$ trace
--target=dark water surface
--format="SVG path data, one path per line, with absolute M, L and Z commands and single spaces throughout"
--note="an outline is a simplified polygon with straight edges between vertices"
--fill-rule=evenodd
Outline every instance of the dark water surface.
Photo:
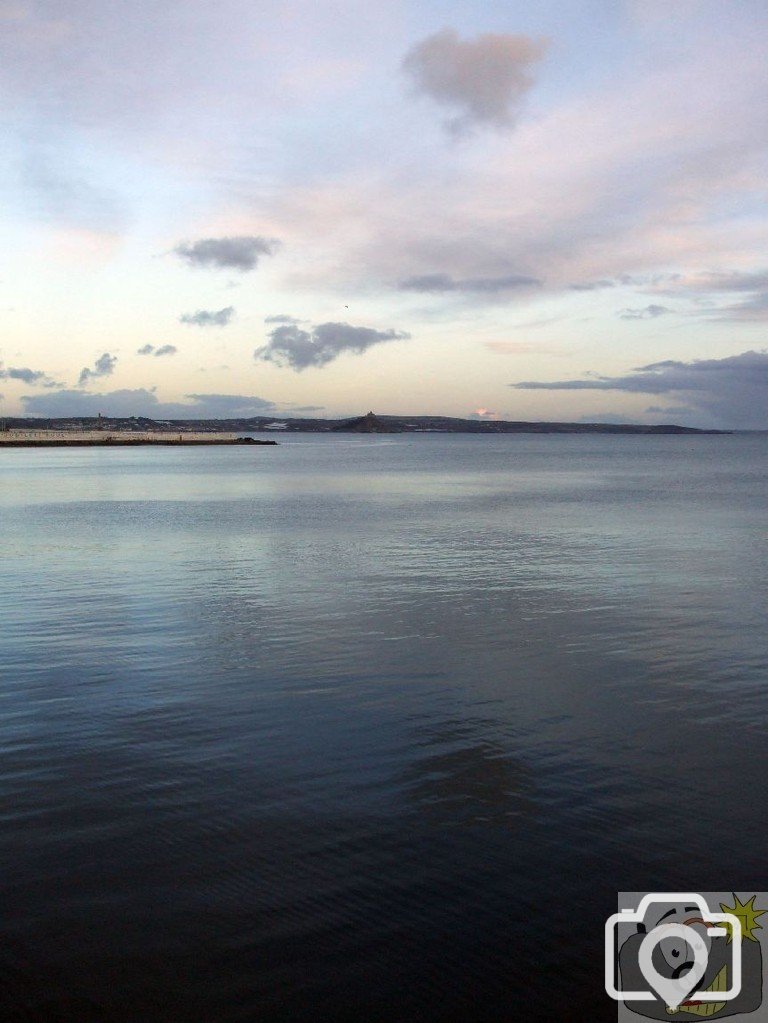
M 602 926 L 620 890 L 768 889 L 766 556 L 768 437 L 437 436 L 343 437 L 296 435 L 274 448 L 1 451 L 0 758 L 0 1003 L 2 1019 L 211 1023 L 266 1021 L 610 1020 L 616 1011 L 602 991 Z

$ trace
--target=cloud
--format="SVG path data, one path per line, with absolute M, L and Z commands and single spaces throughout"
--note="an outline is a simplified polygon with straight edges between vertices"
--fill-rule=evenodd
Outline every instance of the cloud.
M 697 360 L 690 362 L 667 360 L 643 366 L 624 376 L 610 377 L 595 374 L 587 379 L 543 382 L 527 381 L 510 384 L 513 388 L 529 390 L 561 390 L 620 391 L 628 393 L 681 396 L 699 416 L 703 414 L 725 427 L 763 429 L 768 422 L 768 350 L 746 352 L 720 359 Z
M 105 353 L 96 360 L 93 369 L 83 368 L 80 374 L 78 382 L 78 386 L 84 386 L 90 379 L 108 376 L 113 373 L 118 358 L 107 353 Z
M 737 302 L 716 311 L 713 315 L 718 319 L 723 320 L 753 322 L 762 322 L 768 319 L 768 291 L 741 302 Z
M 574 283 L 568 285 L 569 289 L 575 291 L 592 291 L 615 287 L 617 283 L 613 280 L 607 279 L 597 280 L 597 281 Z
M 143 416 L 156 419 L 243 418 L 273 413 L 275 406 L 273 402 L 251 395 L 211 394 L 187 394 L 184 402 L 160 402 L 153 389 L 140 388 L 118 390 L 105 393 L 89 393 L 72 389 L 63 389 L 43 395 L 26 395 L 21 398 L 26 413 L 50 417 L 91 416 L 100 412 L 109 416 L 120 417 Z
M 485 34 L 463 41 L 453 29 L 445 29 L 424 39 L 408 52 L 402 63 L 403 70 L 412 79 L 416 92 L 424 95 L 455 112 L 455 116 L 446 125 L 451 132 L 460 133 L 475 126 L 511 128 L 518 117 L 523 100 L 533 83 L 530 71 L 545 52 L 546 42 L 521 35 L 501 34 Z
M 24 191 L 30 213 L 46 222 L 77 229 L 81 228 L 99 231 L 120 231 L 126 226 L 127 212 L 121 199 L 113 190 L 92 183 L 88 178 L 88 174 L 78 166 L 81 162 L 75 154 L 69 152 L 65 161 L 56 153 L 55 146 L 47 146 L 41 142 L 26 140 L 25 153 L 18 165 L 19 181 Z
M 578 422 L 589 424 L 597 423 L 618 425 L 625 424 L 630 424 L 636 421 L 621 413 L 611 412 L 599 412 L 584 415 L 578 418 Z
M 216 311 L 199 310 L 192 314 L 184 314 L 179 318 L 179 322 L 190 325 L 196 325 L 201 327 L 216 326 L 225 326 L 229 324 L 233 317 L 235 311 L 234 307 L 230 306 Z
M 478 292 L 491 294 L 520 288 L 541 286 L 541 280 L 530 276 L 517 274 L 495 277 L 482 277 L 457 280 L 447 274 L 435 273 L 406 278 L 398 283 L 398 289 L 404 290 L 433 293 L 458 292 Z
M 654 319 L 672 312 L 671 308 L 656 304 L 651 304 L 642 308 L 629 308 L 619 311 L 618 316 L 624 320 L 643 320 Z
M 155 357 L 159 357 L 176 354 L 178 350 L 177 347 L 171 344 L 167 344 L 156 348 L 151 344 L 147 343 L 136 351 L 138 355 L 154 355 Z
M 200 239 L 195 242 L 181 242 L 174 248 L 173 252 L 192 266 L 196 267 L 220 269 L 234 269 L 244 273 L 253 270 L 257 265 L 261 256 L 274 254 L 279 246 L 278 240 L 257 236 L 234 236 L 230 237 Z
M 395 177 L 366 167 L 344 168 L 333 178 L 286 188 L 273 214 L 276 233 L 339 239 L 332 275 L 348 289 L 447 271 L 457 279 L 502 275 L 511 266 L 545 279 L 547 292 L 570 290 L 568 285 L 635 278 L 651 278 L 728 259 L 747 270 L 764 258 L 758 196 L 763 181 L 764 141 L 755 96 L 765 76 L 756 40 L 746 61 L 728 58 L 714 34 L 699 50 L 667 55 L 661 67 L 621 61 L 611 84 L 581 81 L 579 88 L 547 93 L 546 102 L 512 134 L 485 139 L 481 150 L 464 148 L 447 167 L 434 150 L 434 139 L 420 137 L 406 170 Z M 296 284 L 321 286 L 329 280 L 329 262 L 321 259 L 298 274 Z M 614 307 L 642 305 L 657 299 L 621 300 Z
M 712 315 L 721 320 L 752 321 L 759 322 L 768 320 L 768 271 L 762 270 L 751 272 L 743 272 L 713 273 L 701 276 L 696 283 L 699 288 L 724 295 L 744 295 L 745 297 L 715 311 Z
M 726 271 L 699 273 L 686 276 L 678 275 L 675 279 L 679 289 L 703 293 L 722 292 L 722 293 L 768 291 L 768 270 L 746 272 L 738 271 Z
M 648 275 L 634 275 L 623 273 L 617 275 L 613 278 L 605 278 L 597 280 L 572 283 L 568 285 L 569 290 L 585 292 L 611 288 L 622 286 L 627 287 L 650 288 L 658 291 L 664 286 L 680 280 L 681 275 L 677 273 L 669 273 L 665 272 Z
M 311 367 L 323 367 L 345 352 L 362 353 L 374 345 L 389 341 L 410 339 L 410 334 L 392 329 L 381 331 L 365 327 L 356 327 L 346 323 L 328 322 L 314 326 L 309 330 L 303 330 L 294 324 L 275 327 L 269 334 L 269 341 L 267 345 L 257 348 L 254 352 L 254 359 L 272 362 L 280 366 L 289 366 L 298 371 Z
M 239 395 L 212 393 L 193 394 L 184 395 L 192 401 L 187 413 L 190 417 L 203 416 L 227 418 L 234 417 L 249 417 L 272 411 L 276 408 L 274 402 L 251 395 Z
M 663 406 L 654 405 L 646 407 L 645 412 L 649 414 L 674 415 L 677 416 L 683 415 L 688 416 L 696 411 L 690 406 Z
M 710 271 L 677 276 L 668 280 L 659 281 L 655 291 L 660 294 L 691 298 L 700 303 L 704 300 L 707 304 L 700 314 L 710 319 L 725 321 L 760 322 L 768 319 L 768 271 L 762 269 L 751 271 Z
M 298 324 L 304 321 L 288 315 L 284 315 L 280 314 L 280 315 L 269 316 L 264 319 L 264 324 Z
M 4 367 L 0 366 L 0 379 L 15 380 L 19 380 L 27 384 L 33 386 L 39 384 L 46 387 L 55 386 L 54 381 L 43 371 L 38 371 L 23 367 Z
M 502 418 L 498 412 L 489 410 L 481 407 L 470 413 L 467 418 L 472 420 L 487 421 L 498 421 Z

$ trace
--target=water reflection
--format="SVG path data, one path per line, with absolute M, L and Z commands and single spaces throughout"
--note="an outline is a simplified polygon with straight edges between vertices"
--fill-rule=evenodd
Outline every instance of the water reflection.
M 508 751 L 499 744 L 482 740 L 482 724 L 474 729 L 463 720 L 415 730 L 412 746 L 416 753 L 402 774 L 401 784 L 421 823 L 443 828 L 465 827 L 474 824 L 492 824 L 496 826 L 509 826 L 519 818 L 534 812 L 536 803 L 530 792 L 536 786 L 533 772 L 511 758 Z
M 602 921 L 618 890 L 720 888 L 735 862 L 744 876 L 757 876 L 764 818 L 765 636 L 759 625 L 768 582 L 761 527 L 766 495 L 765 448 L 708 437 L 706 449 L 668 439 L 536 438 L 511 446 L 507 439 L 405 438 L 370 446 L 319 438 L 285 443 L 265 460 L 233 448 L 202 464 L 191 452 L 119 452 L 119 463 L 84 452 L 16 458 L 0 495 L 4 528 L 0 794 L 5 1001 L 20 1019 L 180 1020 L 509 1019 L 523 997 L 529 1018 L 614 1018 L 599 993 Z

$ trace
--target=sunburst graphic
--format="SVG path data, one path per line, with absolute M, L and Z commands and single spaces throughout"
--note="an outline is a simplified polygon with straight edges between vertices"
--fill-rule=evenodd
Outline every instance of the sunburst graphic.
M 753 934 L 756 929 L 763 929 L 761 924 L 757 923 L 757 918 L 768 911 L 756 909 L 755 904 L 756 895 L 752 896 L 747 902 L 742 903 L 737 895 L 733 892 L 734 905 L 720 904 L 721 911 L 732 914 L 738 918 L 741 924 L 742 938 L 758 942 L 758 938 Z M 733 940 L 732 927 L 728 922 L 723 922 L 723 926 L 728 930 L 727 942 L 730 944 Z

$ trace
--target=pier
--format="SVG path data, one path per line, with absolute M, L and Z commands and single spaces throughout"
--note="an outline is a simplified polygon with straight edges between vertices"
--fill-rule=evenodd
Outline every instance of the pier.
M 69 447 L 92 446 L 139 446 L 146 445 L 177 446 L 216 446 L 246 444 L 263 445 L 276 445 L 274 440 L 260 440 L 247 436 L 240 436 L 234 433 L 217 432 L 88 430 L 43 430 L 9 429 L 0 431 L 0 447 Z

